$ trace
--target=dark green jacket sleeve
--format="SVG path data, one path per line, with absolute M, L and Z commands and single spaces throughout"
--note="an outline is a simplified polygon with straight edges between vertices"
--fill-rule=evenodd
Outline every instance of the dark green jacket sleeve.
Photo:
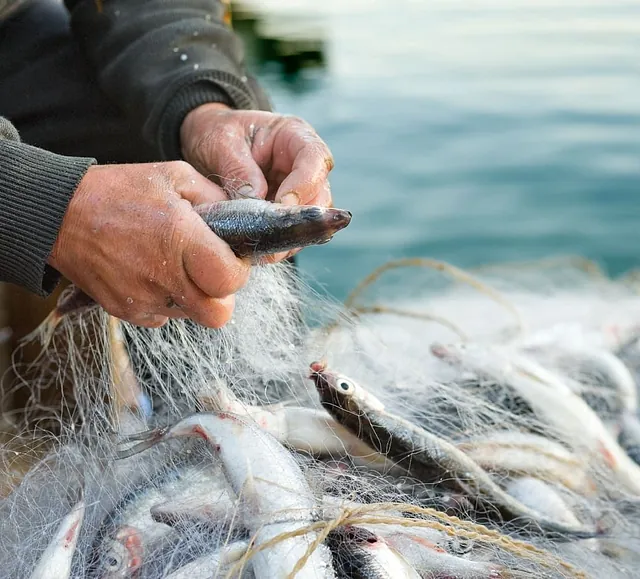
M 19 135 L 11 123 L 0 116 L 0 281 L 17 284 L 41 296 L 51 294 L 61 276 L 46 263 L 56 239 L 69 202 L 78 184 L 91 164 L 95 163 L 95 159 L 61 156 L 20 142 Z
M 97 75 L 99 86 L 138 126 L 143 136 L 157 151 L 161 160 L 180 159 L 179 128 L 186 114 L 195 107 L 208 102 L 223 102 L 234 108 L 271 110 L 268 98 L 245 70 L 243 49 L 240 39 L 223 23 L 224 5 L 218 0 L 101 0 L 64 0 L 71 13 L 72 28 Z

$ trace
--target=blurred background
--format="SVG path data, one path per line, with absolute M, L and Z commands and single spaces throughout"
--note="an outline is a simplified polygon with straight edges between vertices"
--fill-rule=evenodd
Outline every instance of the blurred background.
M 331 180 L 336 206 L 354 211 L 353 223 L 328 245 L 305 250 L 300 257 L 302 268 L 339 299 L 374 267 L 394 257 L 429 256 L 463 266 L 577 253 L 599 261 L 610 274 L 617 274 L 640 263 L 640 2 L 624 0 L 339 0 L 244 0 L 232 3 L 233 25 L 245 41 L 249 66 L 267 88 L 278 111 L 298 115 L 310 122 L 332 149 L 336 163 Z

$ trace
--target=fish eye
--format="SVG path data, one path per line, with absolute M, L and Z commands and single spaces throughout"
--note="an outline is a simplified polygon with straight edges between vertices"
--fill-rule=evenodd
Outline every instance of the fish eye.
M 105 560 L 105 568 L 110 571 L 118 570 L 121 566 L 122 562 L 121 558 L 117 554 L 110 553 Z
M 353 385 L 347 380 L 346 379 L 342 379 L 338 381 L 338 386 L 342 391 L 347 392 L 353 389 Z

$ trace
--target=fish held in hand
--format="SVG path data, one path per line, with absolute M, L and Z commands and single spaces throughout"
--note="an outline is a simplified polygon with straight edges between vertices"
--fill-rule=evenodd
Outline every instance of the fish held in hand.
M 352 213 L 346 210 L 316 206 L 288 205 L 257 199 L 248 199 L 244 198 L 199 205 L 194 208 L 212 231 L 230 246 L 237 256 L 257 261 L 268 256 L 310 246 L 328 243 L 337 232 L 347 227 L 351 221 Z M 42 341 L 45 346 L 49 343 L 56 328 L 65 317 L 72 313 L 80 313 L 98 306 L 95 300 L 78 287 L 71 285 L 59 299 L 54 309 L 32 334 L 42 334 Z
M 195 207 L 196 212 L 201 216 L 213 232 L 226 242 L 239 257 L 257 258 L 304 247 L 328 243 L 336 233 L 349 225 L 353 214 L 346 210 L 316 206 L 287 205 L 256 199 L 236 199 L 238 200 L 223 201 Z

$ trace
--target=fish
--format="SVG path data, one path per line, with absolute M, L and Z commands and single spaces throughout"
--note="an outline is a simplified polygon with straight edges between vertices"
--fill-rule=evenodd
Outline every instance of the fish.
M 432 542 L 422 534 L 409 527 L 400 530 L 394 529 L 384 529 L 385 525 L 376 525 L 380 530 L 380 534 L 388 544 L 406 560 L 423 579 L 445 578 L 466 579 L 515 579 L 515 577 L 529 577 L 529 575 L 519 574 L 497 563 L 482 561 L 475 561 L 449 553 L 444 547 Z
M 204 485 L 208 486 L 212 495 L 228 486 L 220 469 L 213 468 L 207 469 L 194 465 L 182 465 L 163 469 L 155 476 L 129 492 L 115 507 L 112 514 L 102 524 L 95 538 L 91 557 L 92 577 L 102 579 L 123 579 L 133 577 L 143 565 L 149 554 L 175 533 L 173 527 L 152 516 L 151 511 L 155 505 L 193 496 Z
M 330 532 L 327 537 L 327 543 L 333 554 L 333 560 L 339 578 L 352 579 L 421 579 L 414 568 L 380 536 L 369 530 L 359 526 L 345 525 Z
M 85 500 L 81 498 L 61 522 L 56 533 L 40 558 L 38 563 L 30 576 L 30 579 L 69 579 L 73 557 L 75 552 L 86 509 Z
M 188 563 L 177 570 L 163 575 L 164 579 L 211 579 L 215 577 L 225 577 L 229 566 L 238 561 L 244 556 L 249 547 L 249 542 L 241 540 L 230 543 L 222 547 L 216 552 L 204 555 Z
M 239 518 L 250 533 L 255 546 L 263 545 L 281 534 L 303 529 L 318 519 L 317 501 L 302 471 L 290 452 L 273 436 L 245 417 L 227 412 L 204 412 L 191 415 L 170 426 L 125 437 L 125 443 L 137 440 L 138 444 L 119 453 L 119 458 L 126 458 L 151 447 L 159 442 L 181 437 L 197 437 L 205 440 L 217 453 L 226 476 L 241 505 Z M 286 577 L 306 555 L 307 550 L 317 536 L 314 531 L 286 539 L 255 553 L 250 561 L 257 579 L 270 579 L 274 577 Z M 297 579 L 327 579 L 335 577 L 331 561 L 331 552 L 321 543 L 309 556 L 296 575 Z
M 288 205 L 250 198 L 240 198 L 198 205 L 194 209 L 214 233 L 227 243 L 239 258 L 249 258 L 257 264 L 264 258 L 275 254 L 314 245 L 321 245 L 329 242 L 337 232 L 347 227 L 351 223 L 352 214 L 347 210 L 317 206 Z M 41 335 L 43 344 L 48 345 L 57 327 L 66 315 L 73 313 L 80 313 L 98 307 L 97 302 L 80 288 L 71 284 L 67 290 L 61 295 L 54 309 L 31 335 Z
M 448 364 L 473 371 L 479 375 L 498 380 L 511 387 L 530 404 L 538 416 L 551 426 L 577 452 L 585 452 L 594 461 L 610 471 L 628 492 L 640 495 L 640 467 L 622 449 L 615 438 L 593 410 L 555 374 L 528 358 L 506 348 L 482 346 L 478 344 L 448 344 L 435 343 L 430 347 L 433 354 Z
M 152 415 L 152 407 L 150 399 L 143 391 L 135 375 L 127 349 L 125 340 L 122 330 L 122 321 L 113 316 L 109 316 L 107 328 L 109 347 L 109 362 L 111 382 L 111 397 L 115 414 L 116 428 L 119 432 L 125 434 L 147 427 L 146 420 Z
M 193 482 L 170 499 L 154 505 L 149 509 L 152 519 L 170 526 L 174 526 L 185 523 L 207 523 L 218 526 L 224 522 L 230 521 L 236 507 L 237 497 L 221 472 L 220 480 L 213 480 L 209 477 L 203 477 Z
M 239 257 L 249 257 L 253 259 L 308 246 L 324 244 L 330 241 L 336 233 L 349 225 L 352 218 L 351 212 L 341 209 L 316 206 L 294 205 L 287 205 L 256 199 L 245 198 L 218 202 L 194 207 L 195 211 L 200 215 L 213 232 L 226 242 Z
M 557 442 L 536 434 L 510 430 L 492 432 L 482 437 L 476 437 L 465 440 L 455 445 L 483 468 L 490 471 L 508 475 L 534 476 L 545 481 L 557 482 L 572 490 L 585 495 L 591 495 L 597 490 L 588 470 L 588 465 L 582 457 L 576 455 L 566 447 Z
M 497 485 L 485 471 L 463 452 L 450 443 L 400 417 L 388 412 L 381 401 L 354 381 L 339 373 L 328 371 L 324 363 L 315 362 L 310 365 L 311 372 L 310 377 L 314 382 L 322 404 L 340 422 L 375 448 L 391 457 L 411 475 L 426 483 L 431 483 L 462 494 L 486 507 L 487 514 L 494 514 L 497 510 L 503 518 L 525 529 L 528 533 L 540 533 L 557 538 L 592 538 L 599 532 L 583 525 L 575 526 L 565 525 L 548 518 L 517 501 Z
M 215 392 L 202 392 L 198 398 L 206 410 L 223 410 L 250 417 L 264 430 L 271 434 L 284 445 L 297 451 L 320 457 L 336 457 L 348 456 L 358 465 L 365 465 L 373 469 L 386 473 L 393 472 L 395 465 L 384 456 L 378 453 L 345 428 L 323 409 L 277 404 L 266 406 L 260 406 L 244 404 L 227 389 L 219 386 Z
M 525 348 L 524 353 L 533 357 L 546 365 L 550 365 L 563 374 L 565 381 L 577 381 L 583 386 L 577 391 L 594 411 L 605 420 L 611 419 L 616 421 L 616 416 L 628 413 L 636 413 L 638 406 L 638 394 L 635 380 L 629 369 L 620 358 L 613 353 L 603 348 L 569 345 L 561 343 L 552 343 L 545 346 Z

